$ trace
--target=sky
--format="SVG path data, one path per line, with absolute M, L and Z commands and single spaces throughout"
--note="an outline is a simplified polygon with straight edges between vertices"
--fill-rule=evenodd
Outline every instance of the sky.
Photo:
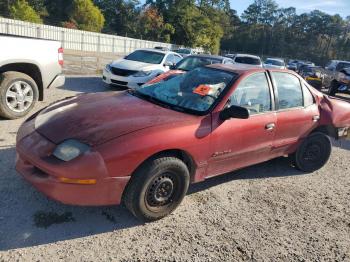
M 298 13 L 309 12 L 315 9 L 317 9 L 330 14 L 339 14 L 343 17 L 350 16 L 350 0 L 275 0 L 280 7 L 288 7 L 292 6 L 296 8 Z M 231 8 L 237 10 L 239 16 L 254 0 L 230 0 L 231 4 Z

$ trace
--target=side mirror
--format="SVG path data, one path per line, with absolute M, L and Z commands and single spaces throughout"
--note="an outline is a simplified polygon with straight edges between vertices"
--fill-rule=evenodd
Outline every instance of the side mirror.
M 175 70 L 176 69 L 176 65 L 172 65 L 169 67 L 171 70 Z
M 167 60 L 164 64 L 164 66 L 168 66 L 169 68 L 174 65 L 174 64 L 168 61 Z
M 237 106 L 231 106 L 227 108 L 226 108 L 222 111 L 221 111 L 219 116 L 221 120 L 225 121 L 231 118 L 244 119 L 248 119 L 249 117 L 249 110 L 243 107 Z

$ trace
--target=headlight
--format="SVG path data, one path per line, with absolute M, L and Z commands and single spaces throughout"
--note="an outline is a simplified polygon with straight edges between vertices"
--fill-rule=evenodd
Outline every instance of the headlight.
M 140 71 L 136 73 L 132 76 L 137 77 L 143 77 L 151 75 L 153 71 Z
M 72 160 L 90 150 L 89 146 L 78 141 L 73 139 L 70 139 L 63 142 L 54 149 L 53 155 L 59 159 L 67 162 L 68 161 Z
M 110 72 L 111 70 L 111 65 L 109 64 L 108 63 L 105 67 L 106 70 Z

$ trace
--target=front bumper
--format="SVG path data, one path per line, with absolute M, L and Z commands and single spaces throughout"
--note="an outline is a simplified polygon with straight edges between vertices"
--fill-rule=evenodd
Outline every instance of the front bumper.
M 58 74 L 48 87 L 49 88 L 57 88 L 63 86 L 65 83 L 65 76 L 62 74 L 59 75 Z
M 125 76 L 121 76 L 115 75 L 105 69 L 104 68 L 102 78 L 105 83 L 122 87 L 135 89 L 136 88 L 146 83 L 155 77 L 152 73 L 151 75 L 144 77 Z
M 130 177 L 110 177 L 107 172 L 103 159 L 98 152 L 93 152 L 86 154 L 68 162 L 64 162 L 55 158 L 51 155 L 56 145 L 34 131 L 20 140 L 17 144 L 16 170 L 29 182 L 38 190 L 50 198 L 66 204 L 86 206 L 95 206 L 120 204 L 123 191 Z M 76 179 L 96 179 L 96 184 L 91 185 L 69 184 L 61 182 L 57 179 L 61 177 Z

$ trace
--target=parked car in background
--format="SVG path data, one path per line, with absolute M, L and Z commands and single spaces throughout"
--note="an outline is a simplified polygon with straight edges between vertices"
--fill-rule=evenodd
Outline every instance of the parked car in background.
M 275 58 L 267 58 L 263 64 L 264 68 L 271 69 L 286 69 L 286 67 L 285 63 L 283 59 Z
M 172 51 L 166 51 L 159 49 L 139 49 L 121 59 L 115 61 L 107 65 L 106 66 L 103 71 L 103 81 L 108 84 L 126 88 L 135 88 L 142 85 L 157 76 L 167 71 L 182 59 L 182 56 Z
M 278 157 L 289 156 L 295 167 L 305 172 L 313 172 L 326 164 L 330 156 L 332 147 L 329 135 L 338 138 L 350 136 L 350 104 L 340 99 L 328 97 L 310 86 L 298 75 L 289 71 L 257 69 L 246 69 L 236 66 L 216 64 L 204 67 L 200 67 L 166 81 L 122 92 L 107 92 L 81 95 L 69 98 L 47 107 L 23 123 L 18 132 L 16 148 L 17 153 L 16 168 L 21 175 L 39 190 L 51 198 L 67 204 L 100 206 L 124 203 L 131 213 L 143 220 L 150 221 L 162 218 L 175 210 L 187 193 L 189 184 Z
M 186 57 L 179 62 L 167 72 L 162 74 L 155 78 L 149 81 L 147 84 L 150 84 L 162 81 L 166 81 L 178 75 L 192 70 L 199 67 L 208 65 L 213 64 L 233 64 L 233 60 L 229 58 L 220 56 L 208 55 L 192 55 Z
M 64 85 L 65 81 L 65 77 L 62 73 L 63 59 L 63 50 L 60 42 L 48 40 L 29 38 L 0 34 L 0 116 L 9 119 L 13 119 L 22 117 L 29 113 L 33 108 L 37 101 L 44 101 L 44 93 L 47 88 L 55 88 Z
M 181 48 L 174 51 L 175 52 L 179 54 L 183 56 L 181 57 L 185 57 L 191 55 L 196 54 L 196 51 L 194 49 L 188 48 Z
M 324 85 L 324 70 L 322 67 L 316 66 L 310 66 L 303 68 L 303 69 L 300 73 L 301 76 L 312 86 L 318 90 L 321 90 Z
M 297 68 L 298 60 L 290 60 L 287 65 L 287 69 L 291 70 L 296 72 L 297 70 Z
M 241 65 L 243 65 L 248 68 L 250 67 L 253 68 L 262 68 L 262 62 L 260 57 L 258 56 L 246 54 L 226 54 L 225 57 L 231 58 L 234 62 L 234 64 Z
M 327 88 L 328 86 L 328 91 L 330 95 L 334 96 L 337 92 L 341 92 L 343 91 L 338 89 L 342 86 L 343 86 L 342 82 L 340 81 L 340 77 L 342 77 L 346 71 L 342 71 L 346 68 L 350 68 L 350 61 L 333 60 L 329 62 L 325 68 L 325 78 L 324 83 Z

